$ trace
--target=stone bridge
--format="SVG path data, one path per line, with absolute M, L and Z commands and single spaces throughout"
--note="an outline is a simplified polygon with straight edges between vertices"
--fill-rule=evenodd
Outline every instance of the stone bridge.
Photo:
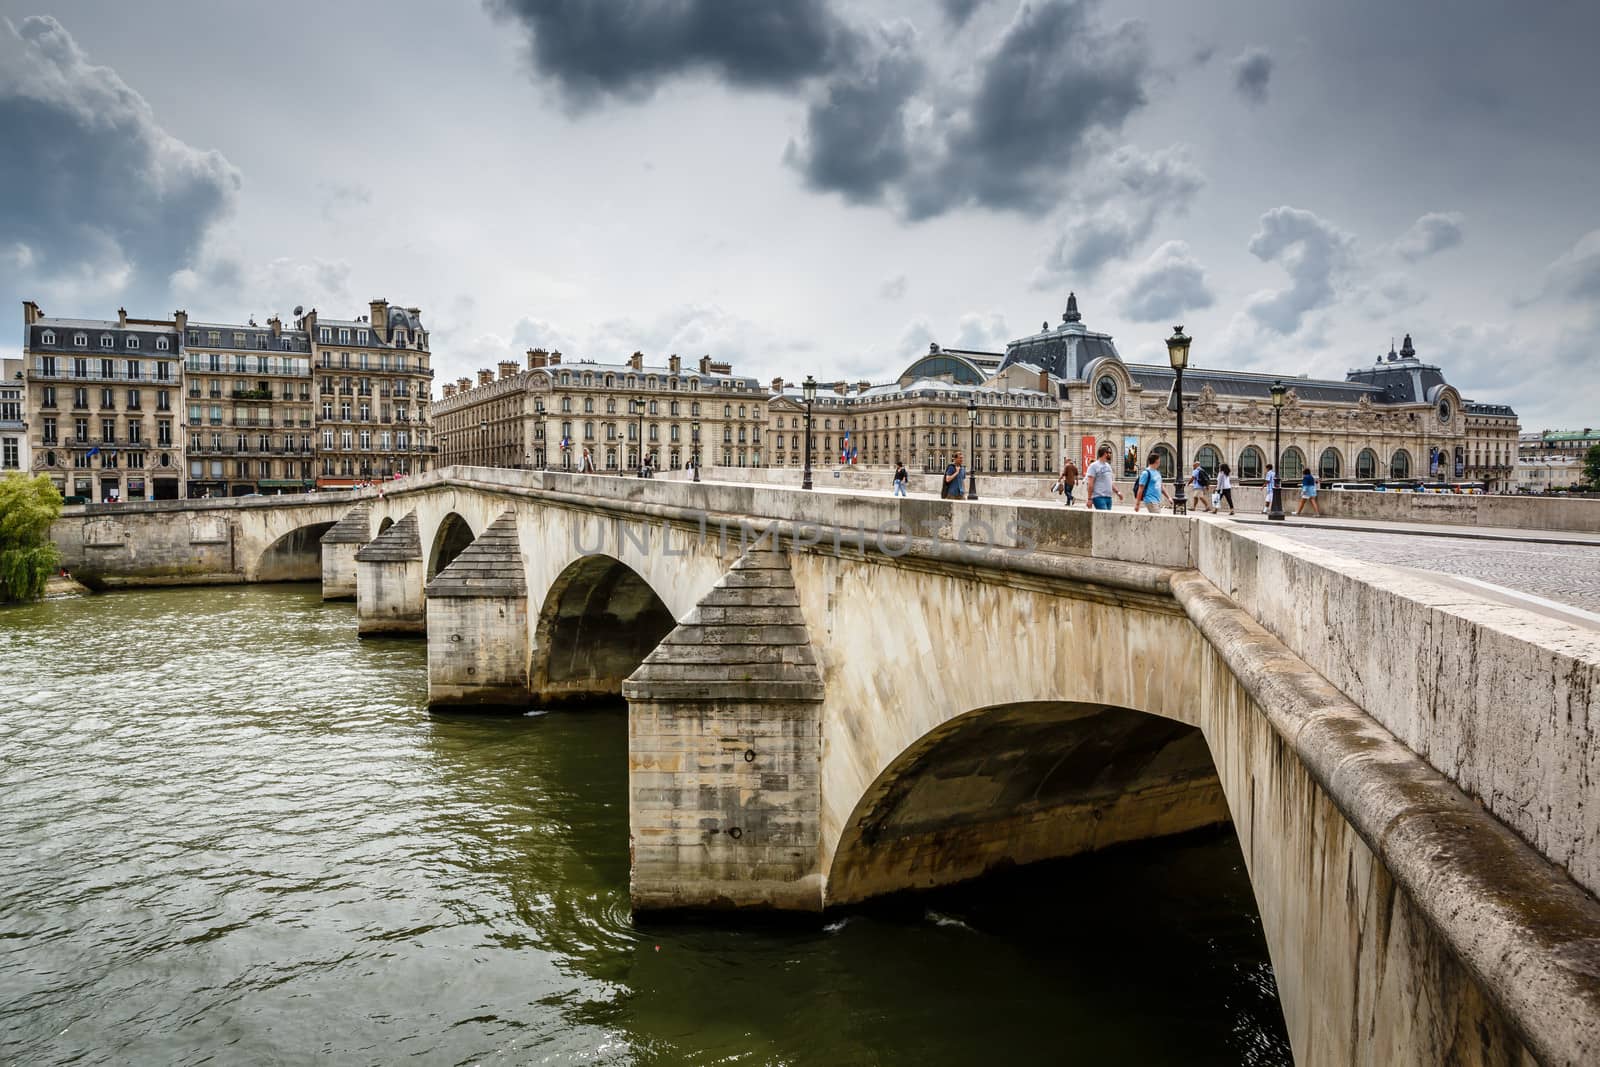
M 521 707 L 625 698 L 629 706 L 631 889 L 636 910 L 825 910 L 889 893 L 956 882 L 999 868 L 1230 821 L 1240 840 L 1299 1063 L 1600 1063 L 1600 745 L 1594 721 L 1600 642 L 1592 632 L 1213 518 L 1098 513 L 1026 504 L 970 503 L 452 467 L 377 494 L 71 508 L 54 532 L 76 573 L 98 584 L 314 578 L 328 598 L 353 597 L 360 632 L 426 635 L 430 700 L 437 707 Z

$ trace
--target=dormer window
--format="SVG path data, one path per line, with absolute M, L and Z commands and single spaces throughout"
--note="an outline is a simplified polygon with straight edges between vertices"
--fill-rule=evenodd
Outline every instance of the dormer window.
M 394 337 L 396 346 L 403 346 L 407 343 L 406 336 L 406 332 L 403 330 L 396 330 Z
M 51 331 L 47 330 L 41 334 L 41 343 L 45 345 L 54 345 L 56 342 L 55 334 Z
M 78 347 L 87 347 L 87 335 L 84 333 L 76 333 L 74 339 L 74 344 Z
M 332 339 L 332 332 L 330 327 L 321 327 L 319 330 L 319 342 L 325 344 L 331 343 Z
M 368 344 L 368 330 L 362 329 L 357 331 L 357 344 L 364 345 Z
M 125 347 L 128 349 L 137 349 L 140 347 L 139 338 L 136 336 L 128 336 L 125 340 Z
M 339 331 L 339 343 L 344 344 L 350 344 L 350 330 L 347 328 L 341 328 Z
M 170 347 L 169 340 L 167 337 L 163 336 L 156 339 L 156 349 L 159 351 L 168 351 Z
M 104 349 L 112 349 L 114 346 L 114 337 L 108 333 L 101 335 L 100 341 L 100 347 Z

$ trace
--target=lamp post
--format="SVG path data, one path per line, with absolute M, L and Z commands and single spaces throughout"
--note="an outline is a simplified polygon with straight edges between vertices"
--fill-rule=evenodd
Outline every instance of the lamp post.
M 1173 514 L 1185 514 L 1187 503 L 1185 489 L 1187 479 L 1184 455 L 1183 430 L 1183 372 L 1187 365 L 1189 350 L 1192 339 L 1184 334 L 1182 325 L 1176 325 L 1172 336 L 1166 342 L 1169 354 L 1169 360 L 1175 374 L 1174 394 L 1176 403 L 1176 441 L 1177 455 L 1175 471 L 1177 482 L 1173 499 Z
M 536 454 L 539 469 L 547 469 L 548 426 L 547 413 L 543 400 L 535 398 L 535 413 L 539 420 L 538 425 Z
M 486 419 L 480 419 L 480 448 L 483 453 L 483 465 L 487 466 L 490 465 L 488 461 L 488 442 L 487 435 L 488 427 Z
M 1269 521 L 1283 521 L 1285 517 L 1282 509 L 1281 498 L 1281 414 L 1287 390 L 1281 380 L 1276 380 L 1270 390 L 1275 422 L 1274 431 L 1274 449 L 1273 486 L 1268 517 Z
M 967 499 L 972 500 L 979 499 L 976 484 L 977 457 L 976 446 L 976 435 L 980 417 L 976 396 L 976 386 L 973 390 L 969 395 L 968 411 L 970 427 L 969 454 L 971 466 L 968 473 L 968 488 Z
M 805 440 L 802 490 L 813 490 L 811 460 L 812 406 L 816 396 L 817 384 L 813 376 L 808 374 L 802 386 L 802 392 L 805 405 Z
M 693 481 L 697 483 L 701 481 L 700 470 L 700 424 L 699 420 L 694 420 L 691 425 L 693 457 Z
M 644 402 L 636 398 L 629 399 L 630 413 L 637 416 L 636 428 L 637 432 L 637 476 L 643 479 L 645 470 L 644 461 L 644 447 L 643 418 L 645 407 Z

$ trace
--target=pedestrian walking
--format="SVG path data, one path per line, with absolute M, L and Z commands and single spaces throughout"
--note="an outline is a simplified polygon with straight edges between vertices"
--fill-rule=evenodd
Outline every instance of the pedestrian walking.
M 901 460 L 897 457 L 895 462 L 896 468 L 892 480 L 893 497 L 903 497 L 907 496 L 908 473 Z
M 1320 516 L 1320 509 L 1316 498 L 1318 489 L 1317 480 L 1310 470 L 1306 469 L 1303 473 L 1301 484 L 1301 498 L 1295 515 L 1301 515 L 1308 502 L 1310 504 L 1314 515 Z
M 1263 514 L 1269 514 L 1277 485 L 1277 474 L 1272 464 L 1266 466 L 1265 497 L 1263 508 Z
M 1086 505 L 1096 510 L 1111 510 L 1113 493 L 1119 501 L 1123 496 L 1114 484 L 1115 473 L 1110 461 L 1113 454 L 1112 445 L 1102 443 L 1098 448 L 1095 461 L 1089 464 L 1085 476 L 1088 483 L 1087 491 L 1089 499 Z
M 944 472 L 942 496 L 949 499 L 964 499 L 966 472 L 963 461 L 963 454 L 957 450 Z
M 1214 502 L 1214 506 L 1220 511 L 1220 505 L 1222 501 L 1226 501 L 1230 515 L 1235 515 L 1235 506 L 1232 494 L 1233 483 L 1230 467 L 1225 463 L 1219 466 L 1217 482 L 1217 498 Z
M 1147 465 L 1136 481 L 1134 493 L 1134 511 L 1138 512 L 1142 506 L 1152 514 L 1159 513 L 1164 495 L 1170 502 L 1170 495 L 1163 490 L 1160 469 L 1160 457 L 1158 453 L 1151 453 L 1147 460 Z
M 1209 499 L 1210 475 L 1197 459 L 1190 474 L 1188 483 L 1193 499 L 1203 511 L 1215 511 Z
M 1074 490 L 1080 476 L 1080 472 L 1070 456 L 1066 458 L 1056 490 L 1063 494 L 1065 505 L 1071 507 L 1074 503 Z
M 595 464 L 590 449 L 586 446 L 583 450 L 580 468 L 580 472 L 590 474 L 595 473 Z

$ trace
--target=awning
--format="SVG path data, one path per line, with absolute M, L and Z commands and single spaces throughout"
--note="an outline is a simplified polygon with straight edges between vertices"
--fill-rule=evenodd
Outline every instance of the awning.
M 256 483 L 262 487 L 287 488 L 298 488 L 310 485 L 311 481 L 296 479 L 260 479 Z

